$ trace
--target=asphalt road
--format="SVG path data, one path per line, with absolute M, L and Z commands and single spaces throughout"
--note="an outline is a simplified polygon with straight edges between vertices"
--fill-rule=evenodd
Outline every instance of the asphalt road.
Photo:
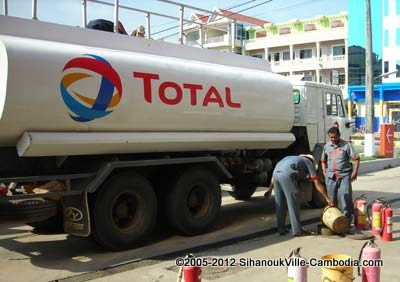
M 305 256 L 317 256 L 335 251 L 348 252 L 354 257 L 363 242 L 342 238 L 337 239 L 315 236 L 300 238 L 293 238 L 289 236 L 278 236 L 273 233 L 274 222 L 273 199 L 265 200 L 262 196 L 263 192 L 258 192 L 252 200 L 247 202 L 236 201 L 228 197 L 224 197 L 222 213 L 215 229 L 207 234 L 194 237 L 184 237 L 175 235 L 164 227 L 160 226 L 154 236 L 142 247 L 132 250 L 115 253 L 107 252 L 88 240 L 63 234 L 40 234 L 32 233 L 32 228 L 25 226 L 2 226 L 0 230 L 0 281 L 50 281 L 62 279 L 69 281 L 86 281 L 94 279 L 101 281 L 176 281 L 177 271 L 174 256 L 167 255 L 174 251 L 177 257 L 184 254 L 189 248 L 200 256 L 239 258 L 243 257 L 271 259 L 287 256 L 290 250 L 298 246 L 303 246 Z M 354 184 L 355 196 L 365 192 L 370 200 L 382 196 L 400 199 L 399 185 L 400 168 L 394 168 L 361 176 Z M 268 269 L 247 267 L 221 267 L 203 269 L 203 281 L 243 281 L 252 276 L 251 281 L 285 281 L 285 268 Z M 398 222 L 400 211 L 398 207 L 400 202 L 396 202 L 395 207 L 395 235 L 396 241 L 385 244 L 387 257 L 384 273 L 394 272 L 400 263 L 398 253 L 400 246 Z M 302 217 L 305 220 L 318 217 L 320 210 L 302 209 Z M 320 269 L 312 268 L 309 272 L 310 277 L 320 277 Z M 380 281 L 399 281 L 394 276 Z M 222 241 L 226 243 L 217 244 Z

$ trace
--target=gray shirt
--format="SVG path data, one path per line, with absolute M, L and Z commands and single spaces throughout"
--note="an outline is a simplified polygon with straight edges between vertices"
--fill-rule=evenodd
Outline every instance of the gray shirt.
M 317 175 L 312 163 L 310 160 L 304 157 L 296 156 L 288 156 L 278 162 L 275 168 L 273 173 L 287 173 L 296 176 L 298 180 L 317 179 Z

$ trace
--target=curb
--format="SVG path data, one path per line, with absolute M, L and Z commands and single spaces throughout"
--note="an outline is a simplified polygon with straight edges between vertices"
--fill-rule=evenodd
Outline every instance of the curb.
M 400 158 L 391 158 L 389 159 L 381 159 L 368 161 L 362 162 L 360 163 L 359 172 L 358 174 L 360 175 L 378 171 L 386 169 L 395 167 L 400 166 Z

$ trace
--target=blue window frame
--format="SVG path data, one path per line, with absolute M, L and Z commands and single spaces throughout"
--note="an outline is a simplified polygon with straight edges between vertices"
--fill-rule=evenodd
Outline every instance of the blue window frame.
M 388 0 L 384 0 L 384 16 L 388 16 L 389 14 Z
M 396 31 L 396 45 L 399 46 L 400 46 L 400 28 L 397 28 Z
M 389 32 L 388 30 L 384 30 L 384 47 L 388 47 L 389 45 Z
M 400 15 L 400 0 L 397 0 L 396 3 L 396 15 Z

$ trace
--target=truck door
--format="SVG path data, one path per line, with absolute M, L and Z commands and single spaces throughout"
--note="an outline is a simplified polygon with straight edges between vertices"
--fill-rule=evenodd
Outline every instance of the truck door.
M 341 94 L 337 92 L 331 91 L 325 91 L 325 140 L 328 141 L 326 132 L 330 127 L 334 126 L 338 126 L 340 130 L 342 139 L 349 140 L 351 133 L 351 129 L 346 127 L 346 121 L 347 123 L 345 108 L 343 98 Z

